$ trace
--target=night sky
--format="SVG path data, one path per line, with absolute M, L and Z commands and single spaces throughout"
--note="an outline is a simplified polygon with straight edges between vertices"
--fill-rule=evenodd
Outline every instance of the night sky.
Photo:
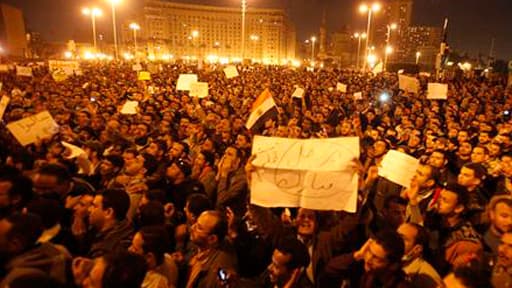
M 512 0 L 415 0 L 413 15 L 413 25 L 420 25 L 441 26 L 445 17 L 449 18 L 449 32 L 448 39 L 449 45 L 459 51 L 464 51 L 475 57 L 478 53 L 488 55 L 492 38 L 495 38 L 495 55 L 502 59 L 512 59 L 512 18 L 508 14 L 512 9 Z M 98 33 L 104 33 L 110 40 L 112 27 L 110 15 L 110 6 L 106 0 L 4 0 L 3 2 L 19 7 L 23 10 L 28 27 L 32 31 L 40 32 L 44 39 L 51 41 L 63 41 L 73 39 L 77 41 L 91 41 L 91 23 L 89 18 L 81 14 L 81 8 L 87 5 L 96 5 L 103 8 L 104 16 L 96 20 Z M 289 13 L 297 28 L 297 36 L 300 41 L 318 33 L 322 11 L 322 5 L 328 5 L 328 29 L 337 29 L 346 25 L 352 30 L 365 30 L 366 18 L 357 13 L 358 4 L 364 2 L 360 0 L 248 0 L 249 7 L 287 7 Z M 123 18 L 128 17 L 143 6 L 143 0 L 123 0 L 122 4 L 116 10 L 119 23 Z M 184 0 L 179 2 L 238 6 L 241 0 Z

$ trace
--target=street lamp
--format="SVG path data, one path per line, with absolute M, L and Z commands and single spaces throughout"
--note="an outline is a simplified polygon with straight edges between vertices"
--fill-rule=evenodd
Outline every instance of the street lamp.
M 391 31 L 397 29 L 397 24 L 393 23 L 391 24 L 386 25 L 387 29 L 386 40 L 386 51 L 384 59 L 383 70 L 386 71 L 387 69 L 387 64 L 388 54 L 391 54 L 392 53 L 392 49 L 389 43 L 390 41 Z M 390 50 L 389 53 L 388 52 L 388 50 Z
M 247 0 L 241 0 L 242 18 L 242 35 L 241 50 L 241 55 L 242 61 L 244 60 L 245 56 L 245 27 L 246 29 L 245 21 L 246 23 L 245 19 L 247 6 Z
M 129 26 L 130 29 L 133 30 L 134 44 L 135 56 L 137 53 L 137 31 L 140 30 L 140 26 L 137 23 L 133 22 L 134 23 L 130 23 Z
M 356 32 L 354 35 L 354 38 L 358 39 L 357 53 L 356 60 L 356 70 L 358 70 L 359 69 L 360 53 L 361 39 L 365 39 L 367 37 L 366 33 L 361 33 L 361 34 Z
M 316 40 L 317 40 L 315 36 L 312 36 L 310 40 L 311 40 L 312 46 L 311 61 L 313 63 L 314 63 L 315 55 L 314 51 L 315 49 L 315 44 Z
M 118 60 L 118 49 L 117 36 L 116 25 L 115 10 L 115 6 L 121 2 L 121 0 L 107 0 L 111 3 L 112 11 L 112 15 L 113 31 L 114 45 L 115 55 L 115 59 Z
M 199 37 L 199 32 L 198 30 L 195 30 L 191 31 L 190 37 L 188 38 L 190 38 L 192 42 L 192 46 L 194 47 L 194 52 L 192 53 L 197 54 L 201 54 L 199 53 L 198 52 L 199 48 L 196 52 L 196 43 L 195 39 Z
M 91 16 L 92 25 L 93 35 L 93 44 L 95 52 L 97 48 L 96 35 L 96 17 L 102 15 L 102 10 L 96 7 L 92 7 L 94 8 L 83 8 L 81 13 L 87 16 Z
M 369 53 L 368 46 L 369 48 L 370 36 L 370 30 L 371 24 L 372 12 L 377 12 L 381 9 L 381 5 L 376 2 L 369 6 L 365 4 L 361 4 L 359 7 L 359 11 L 362 13 L 368 13 L 367 28 L 366 35 L 367 33 L 365 48 L 366 54 L 366 58 L 368 58 Z M 366 66 L 366 62 L 364 62 L 364 67 Z
M 417 51 L 416 54 L 416 66 L 419 62 L 419 59 L 421 55 L 421 52 Z

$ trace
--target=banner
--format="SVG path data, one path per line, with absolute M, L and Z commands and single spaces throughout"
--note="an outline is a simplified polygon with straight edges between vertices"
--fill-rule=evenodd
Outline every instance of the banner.
M 427 99 L 435 99 L 446 100 L 448 96 L 447 94 L 448 92 L 448 86 L 447 84 L 437 83 L 428 83 Z
M 50 72 L 54 72 L 55 70 L 59 70 L 63 71 L 66 75 L 70 76 L 74 75 L 74 73 L 80 70 L 80 66 L 79 62 L 75 61 L 65 61 L 53 60 L 49 60 L 48 62 L 49 66 L 49 70 Z
M 381 165 L 378 170 L 378 175 L 387 179 L 392 182 L 407 188 L 409 187 L 413 176 L 414 176 L 419 165 L 419 160 L 407 154 L 394 150 L 389 150 L 382 160 Z
M 7 128 L 23 147 L 24 146 L 36 142 L 36 140 L 50 137 L 58 132 L 58 126 L 48 111 L 44 111 L 39 113 L 8 124 L 7 123 Z
M 413 93 L 417 94 L 420 88 L 420 85 L 419 80 L 413 77 L 408 76 L 399 74 L 398 76 L 399 78 L 399 89 L 403 90 L 408 93 Z
M 356 212 L 357 200 L 358 175 L 353 167 L 352 160 L 359 157 L 359 138 L 353 137 L 318 139 L 294 139 L 256 136 L 254 140 L 252 154 L 257 156 L 252 164 L 257 168 L 252 176 L 251 187 L 251 203 L 266 207 L 300 207 L 318 210 L 342 210 L 350 212 Z

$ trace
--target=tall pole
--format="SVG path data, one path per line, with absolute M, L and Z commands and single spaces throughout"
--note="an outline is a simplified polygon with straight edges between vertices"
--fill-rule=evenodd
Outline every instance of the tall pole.
M 357 55 L 356 60 L 356 70 L 360 69 L 359 68 L 360 54 L 361 38 L 361 36 L 360 35 L 356 38 L 358 38 Z
M 115 59 L 118 60 L 118 50 L 117 35 L 116 26 L 115 9 L 115 1 L 113 1 L 111 2 L 112 6 L 112 11 L 113 29 L 114 45 L 115 55 Z
M 312 46 L 311 59 L 312 65 L 314 62 L 315 56 L 314 49 L 315 51 L 315 47 L 316 37 L 313 36 L 311 39 Z
M 96 16 L 94 12 L 94 10 L 91 14 L 92 25 L 93 33 L 93 41 L 94 51 L 97 51 L 97 47 L 96 32 L 96 26 L 95 22 Z
M 242 62 L 244 60 L 245 56 L 245 25 L 246 7 L 246 0 L 242 0 L 242 32 L 241 51 Z
M 134 43 L 135 54 L 137 51 L 137 29 L 133 29 Z
M 368 14 L 367 27 L 366 35 L 367 35 L 365 43 L 365 61 L 363 61 L 363 70 L 366 69 L 366 59 L 368 58 L 369 52 L 369 44 L 370 34 L 370 30 L 372 11 L 371 6 L 368 10 Z

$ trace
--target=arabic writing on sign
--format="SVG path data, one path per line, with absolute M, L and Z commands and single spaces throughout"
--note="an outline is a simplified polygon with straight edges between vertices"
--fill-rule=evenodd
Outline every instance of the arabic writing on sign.
M 49 137 L 58 132 L 58 126 L 48 111 L 44 111 L 35 115 L 30 116 L 14 122 L 7 124 L 8 129 L 20 143 L 20 144 L 24 146 L 35 142 L 38 138 L 41 139 Z

